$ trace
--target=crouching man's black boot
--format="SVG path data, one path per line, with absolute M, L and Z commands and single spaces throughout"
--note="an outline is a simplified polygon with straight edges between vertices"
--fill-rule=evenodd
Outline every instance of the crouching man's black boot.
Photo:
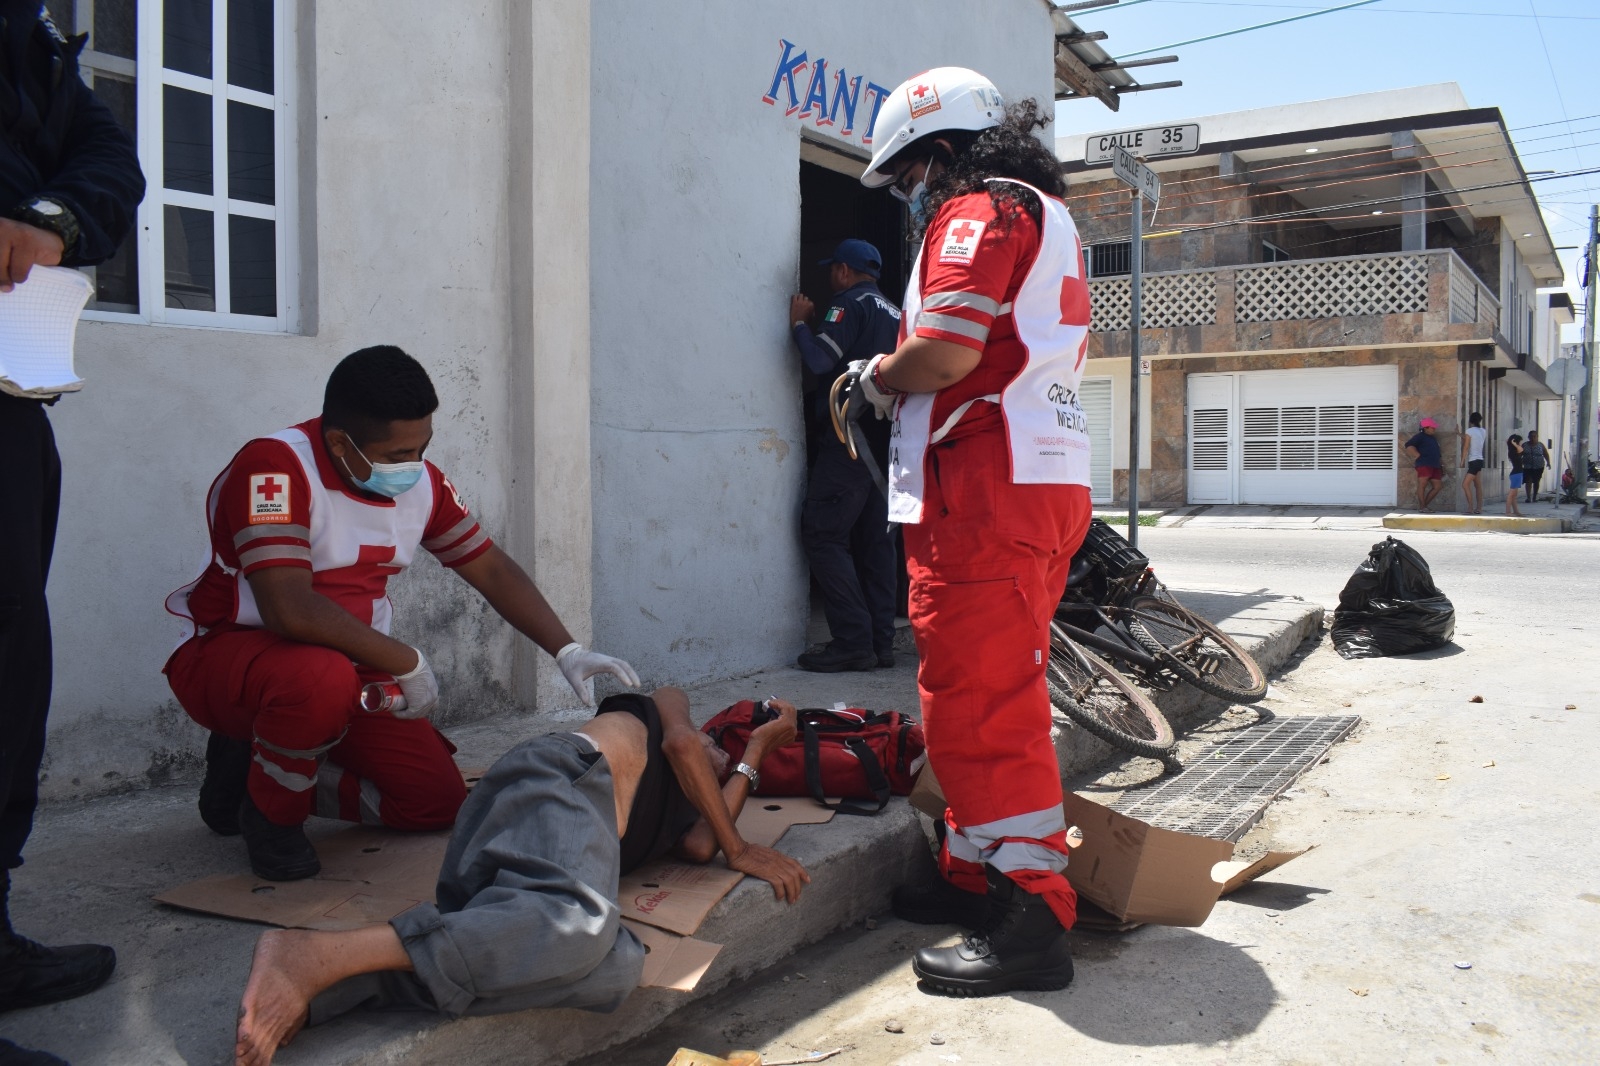
M 199 793 L 198 806 L 202 819 L 207 826 L 220 835 L 231 836 L 240 834 L 239 809 L 245 795 L 252 754 L 251 741 L 235 739 L 214 731 L 209 736 L 206 752 L 206 773 Z
M 247 793 L 239 809 L 239 825 L 247 849 L 252 870 L 262 878 L 275 881 L 292 881 L 311 877 L 320 872 L 320 860 L 301 825 L 284 826 L 273 823 L 259 809 Z
M 925 948 L 916 953 L 912 969 L 928 991 L 953 996 L 984 996 L 1022 990 L 1049 991 L 1065 988 L 1072 980 L 1074 971 L 1068 936 L 1044 898 L 1026 892 L 1004 875 L 991 867 L 987 869 L 989 910 L 984 931 L 966 937 L 960 945 L 943 948 Z

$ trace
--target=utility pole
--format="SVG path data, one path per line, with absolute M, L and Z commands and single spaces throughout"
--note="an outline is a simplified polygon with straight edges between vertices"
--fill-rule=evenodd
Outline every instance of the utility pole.
M 1128 542 L 1136 549 L 1138 544 L 1138 479 L 1141 445 L 1140 422 L 1142 357 L 1141 340 L 1142 314 L 1141 305 L 1142 269 L 1142 210 L 1144 199 L 1159 203 L 1160 179 L 1130 152 L 1120 146 L 1113 149 L 1112 172 L 1132 190 L 1132 217 L 1130 251 L 1130 429 L 1128 480 Z
M 1584 368 L 1583 383 L 1578 395 L 1576 463 L 1573 470 L 1576 488 L 1581 499 L 1587 504 L 1589 445 L 1595 414 L 1595 396 L 1597 288 L 1597 276 L 1600 272 L 1600 258 L 1596 255 L 1600 244 L 1600 205 L 1591 204 L 1589 216 L 1589 235 L 1586 264 L 1583 357 Z M 1559 471 L 1557 475 L 1559 499 Z

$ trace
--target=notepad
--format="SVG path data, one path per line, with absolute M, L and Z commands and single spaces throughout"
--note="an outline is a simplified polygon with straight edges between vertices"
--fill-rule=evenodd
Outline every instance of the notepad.
M 42 399 L 82 388 L 82 381 L 74 372 L 73 361 L 76 324 L 94 288 L 86 276 L 75 270 L 57 267 L 34 267 L 27 281 L 15 286 L 10 293 L 0 293 L 0 391 L 19 397 Z

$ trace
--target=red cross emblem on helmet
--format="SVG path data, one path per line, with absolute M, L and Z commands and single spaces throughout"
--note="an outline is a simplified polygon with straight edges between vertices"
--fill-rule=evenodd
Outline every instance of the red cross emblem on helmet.
M 913 81 L 907 88 L 911 118 L 916 118 L 941 108 L 937 89 L 931 80 Z

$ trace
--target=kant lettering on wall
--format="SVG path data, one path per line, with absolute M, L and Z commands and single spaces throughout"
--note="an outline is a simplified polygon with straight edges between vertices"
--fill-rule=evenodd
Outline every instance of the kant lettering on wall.
M 875 123 L 883 102 L 891 90 L 859 75 L 852 75 L 842 66 L 830 71 L 828 59 L 820 56 L 813 60 L 789 40 L 779 39 L 780 53 L 770 85 L 761 100 L 775 107 L 782 101 L 786 115 L 812 120 L 818 128 L 829 128 L 845 139 L 858 139 L 863 146 L 871 145 Z

